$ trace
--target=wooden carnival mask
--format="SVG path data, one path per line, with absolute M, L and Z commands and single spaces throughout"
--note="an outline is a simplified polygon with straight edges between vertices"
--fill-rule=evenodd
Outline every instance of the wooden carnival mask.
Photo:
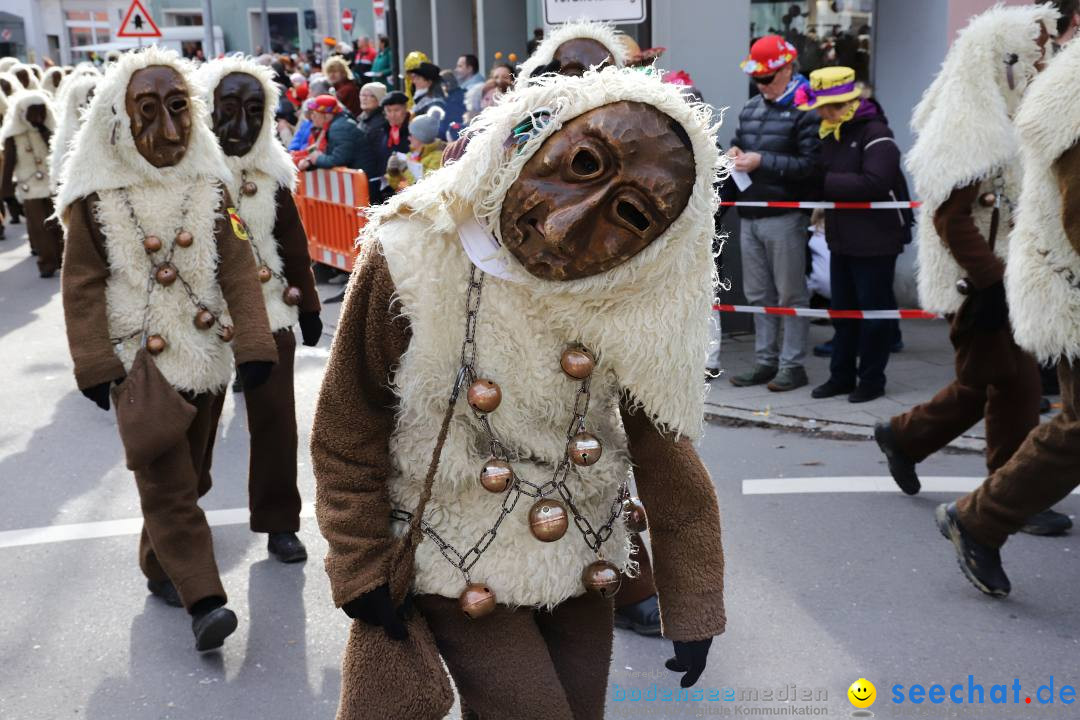
M 45 105 L 40 103 L 36 103 L 27 107 L 25 113 L 25 118 L 27 123 L 36 128 L 41 128 L 45 126 L 47 117 L 47 113 Z
M 632 258 L 663 233 L 687 206 L 695 180 L 695 163 L 688 136 L 674 120 L 652 106 L 638 102 L 620 101 L 591 110 L 569 121 L 546 140 L 525 165 L 504 199 L 499 221 L 503 243 L 532 276 L 547 280 L 573 280 L 602 273 Z
M 183 77 L 172 66 L 154 65 L 136 71 L 131 77 L 126 91 L 125 108 L 131 123 L 131 130 L 136 147 L 141 155 L 154 167 L 161 168 L 174 166 L 181 161 L 187 149 L 192 126 L 191 105 L 187 87 Z
M 252 75 L 241 72 L 233 72 L 224 76 L 214 90 L 213 129 L 225 154 L 231 156 L 244 156 L 251 150 L 259 136 L 263 125 L 266 97 L 261 82 Z
M 24 89 L 29 89 L 31 84 L 31 72 L 25 67 L 20 67 L 12 71 L 14 75 L 20 83 Z
M 590 67 L 610 64 L 612 60 L 611 54 L 603 44 L 593 38 L 573 38 L 559 45 L 553 56 L 553 61 L 558 63 L 558 74 L 569 76 L 582 76 Z

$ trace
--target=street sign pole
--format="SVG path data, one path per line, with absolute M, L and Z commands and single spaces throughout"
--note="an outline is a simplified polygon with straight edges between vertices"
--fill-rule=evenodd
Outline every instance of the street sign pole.
M 212 0 L 202 0 L 203 20 L 204 37 L 203 42 L 204 59 L 209 60 L 217 56 L 216 54 L 212 5 Z
M 269 25 L 268 10 L 267 0 L 261 0 L 260 8 L 261 24 L 261 33 L 264 53 L 271 53 Z

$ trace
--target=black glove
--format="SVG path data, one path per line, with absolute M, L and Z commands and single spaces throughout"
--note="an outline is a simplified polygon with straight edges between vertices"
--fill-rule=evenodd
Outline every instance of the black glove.
M 972 322 L 974 328 L 986 332 L 999 330 L 1007 324 L 1009 315 L 1005 288 L 1002 280 L 972 294 L 971 302 Z
M 110 411 L 110 389 L 113 381 L 107 381 L 107 382 L 92 386 L 81 390 L 82 394 L 93 402 L 105 411 Z
M 671 671 L 685 673 L 679 682 L 682 688 L 692 687 L 698 680 L 705 668 L 709 649 L 712 643 L 712 637 L 703 640 L 689 641 L 673 641 L 675 656 L 665 662 L 665 667 Z
M 300 311 L 298 320 L 300 327 L 304 346 L 314 346 L 318 344 L 323 329 L 323 325 L 318 312 L 308 312 Z
M 383 584 L 344 604 L 341 609 L 352 619 L 359 619 L 372 626 L 381 626 L 389 637 L 396 640 L 404 640 L 409 636 L 404 621 L 411 615 L 412 609 L 412 596 L 408 595 L 403 603 L 395 611 L 391 598 L 388 584 Z
M 264 384 L 268 379 L 274 364 L 273 362 L 265 361 L 250 361 L 237 365 L 237 372 L 244 390 L 253 390 Z

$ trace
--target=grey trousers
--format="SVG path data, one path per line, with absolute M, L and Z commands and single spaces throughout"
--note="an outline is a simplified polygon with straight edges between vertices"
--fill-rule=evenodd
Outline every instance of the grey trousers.
M 741 220 L 740 238 L 744 291 L 749 304 L 759 306 L 807 307 L 810 298 L 806 282 L 807 216 L 800 212 L 792 212 L 776 216 Z M 802 367 L 805 358 L 809 321 L 804 317 L 755 315 L 755 364 L 781 368 Z

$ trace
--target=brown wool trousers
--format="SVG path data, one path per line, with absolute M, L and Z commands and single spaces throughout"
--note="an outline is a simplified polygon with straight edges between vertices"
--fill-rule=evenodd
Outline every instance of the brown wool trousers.
M 967 308 L 966 304 L 952 321 L 949 338 L 955 349 L 955 380 L 939 392 L 928 402 L 892 419 L 891 424 L 899 446 L 912 461 L 921 462 L 985 418 L 987 468 L 991 474 L 1005 464 L 1039 421 L 1041 386 L 1037 362 L 1016 344 L 1008 326 L 994 332 L 981 332 L 967 327 L 963 320 Z
M 60 225 L 55 219 L 47 220 L 54 212 L 54 205 L 51 197 L 41 199 L 30 199 L 23 202 L 27 230 L 31 247 L 37 254 L 37 265 L 40 273 L 54 272 L 60 269 L 63 250 L 63 231 Z
M 244 390 L 244 396 L 250 435 L 249 488 L 250 526 L 253 532 L 297 532 L 300 526 L 301 499 L 297 486 L 297 430 L 294 396 L 294 361 L 296 342 L 292 327 L 274 333 L 278 354 L 278 360 L 265 383 L 254 390 Z
M 211 530 L 197 501 L 211 488 L 210 472 L 215 436 L 224 401 L 222 393 L 204 393 L 196 396 L 183 395 L 196 408 L 197 413 L 184 439 L 152 464 L 134 472 L 144 521 L 139 550 L 140 567 L 149 580 L 172 580 L 187 610 L 201 599 L 214 596 L 226 598 L 214 556 Z
M 563 601 L 550 612 L 526 607 L 511 608 L 499 604 L 491 614 L 472 621 L 461 610 L 457 600 L 433 595 L 417 595 L 415 602 L 428 624 L 461 698 L 463 716 L 485 720 L 598 720 L 603 718 L 612 650 L 613 618 L 612 602 L 590 593 Z
M 1031 516 L 1050 507 L 1064 498 L 1080 484 L 1080 367 L 1080 363 L 1062 360 L 1058 369 L 1063 405 L 1062 412 L 1031 431 L 1012 458 L 975 490 L 957 501 L 960 525 L 979 542 L 995 547 L 1003 546 L 1009 535 L 1017 532 Z

